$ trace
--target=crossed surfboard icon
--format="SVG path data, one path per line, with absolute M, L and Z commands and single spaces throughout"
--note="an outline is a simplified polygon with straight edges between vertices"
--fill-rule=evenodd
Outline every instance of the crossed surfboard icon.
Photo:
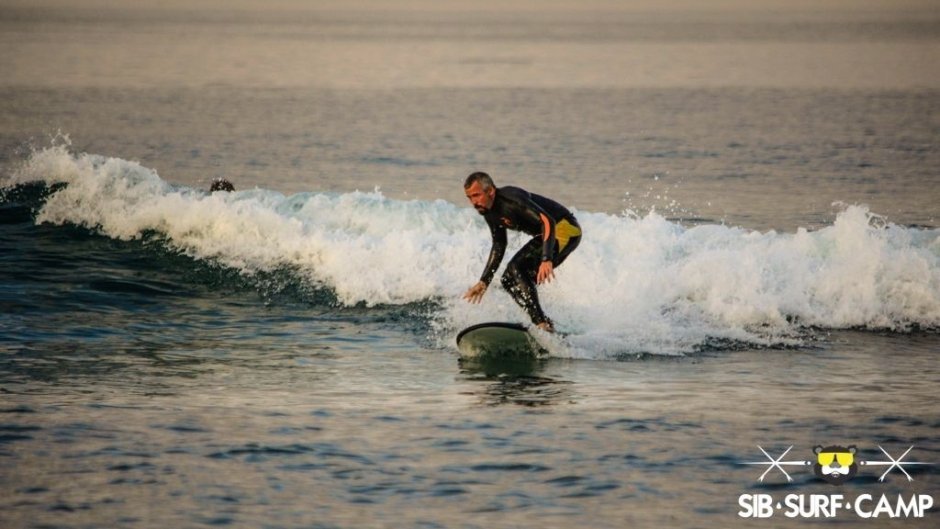
M 759 445 L 757 446 L 769 461 L 743 462 L 747 465 L 764 465 L 768 466 L 758 479 L 759 482 L 763 482 L 767 475 L 776 468 L 785 476 L 788 482 L 792 482 L 793 478 L 783 467 L 788 466 L 798 466 L 802 467 L 814 465 L 812 461 L 799 460 L 785 461 L 784 459 L 794 446 L 790 446 L 776 458 L 773 457 Z M 888 467 L 879 478 L 878 482 L 883 482 L 885 478 L 892 470 L 897 469 L 904 474 L 909 482 L 914 480 L 904 467 L 922 465 L 933 465 L 933 463 L 925 462 L 913 462 L 904 460 L 914 447 L 912 444 L 900 457 L 895 459 L 881 445 L 877 446 L 888 459 L 887 461 L 859 461 L 859 465 L 870 466 Z

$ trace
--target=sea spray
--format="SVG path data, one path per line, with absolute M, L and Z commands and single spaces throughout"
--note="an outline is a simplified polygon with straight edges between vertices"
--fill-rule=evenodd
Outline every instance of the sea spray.
M 558 356 L 604 358 L 637 353 L 682 354 L 710 347 L 800 345 L 804 328 L 935 329 L 940 327 L 940 230 L 897 226 L 858 205 L 844 206 L 831 225 L 815 231 L 800 229 L 793 233 L 762 232 L 715 224 L 687 227 L 652 212 L 643 216 L 576 211 L 585 236 L 578 250 L 557 271 L 556 281 L 539 288 L 544 308 L 568 336 L 564 345 L 552 350 Z M 164 182 L 154 171 L 131 161 L 86 154 L 74 155 L 61 146 L 36 152 L 3 186 L 32 181 L 68 184 L 51 193 L 36 215 L 37 222 L 80 225 L 116 239 L 136 239 L 155 232 L 175 251 L 248 274 L 289 268 L 307 283 L 333 291 L 339 304 L 369 306 L 433 301 L 439 309 L 431 318 L 438 345 L 448 347 L 457 331 L 465 325 L 490 320 L 522 321 L 524 315 L 494 281 L 481 306 L 461 301 L 461 293 L 478 279 L 490 245 L 489 234 L 480 216 L 470 208 L 444 201 L 392 200 L 378 192 L 283 194 L 259 188 L 216 194 Z M 510 253 L 525 241 L 522 235 L 510 238 Z

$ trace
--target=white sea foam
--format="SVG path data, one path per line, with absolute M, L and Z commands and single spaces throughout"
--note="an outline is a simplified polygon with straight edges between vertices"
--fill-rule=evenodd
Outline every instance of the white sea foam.
M 796 233 L 759 232 L 719 225 L 685 227 L 653 213 L 645 216 L 576 212 L 585 234 L 580 247 L 557 272 L 557 281 L 540 288 L 543 305 L 560 328 L 570 332 L 565 345 L 550 345 L 557 355 L 596 358 L 635 352 L 675 354 L 691 351 L 715 340 L 768 345 L 799 343 L 798 330 L 810 326 L 826 328 L 860 327 L 903 330 L 913 325 L 940 328 L 940 230 L 907 228 L 888 223 L 862 206 L 846 206 L 831 226 L 812 232 L 800 228 Z M 488 233 L 481 218 L 470 207 L 443 202 L 389 200 L 379 192 L 281 194 L 261 189 L 212 194 L 166 183 L 153 171 L 131 161 L 91 155 L 72 155 L 62 146 L 36 152 L 6 185 L 28 181 L 65 182 L 69 185 L 48 198 L 36 221 L 83 225 L 120 240 L 138 238 L 151 230 L 164 235 L 173 247 L 197 259 L 212 260 L 248 273 L 289 266 L 311 282 L 331 288 L 342 304 L 401 304 L 435 298 L 443 309 L 435 320 L 441 345 L 451 343 L 458 328 L 485 320 L 524 320 L 523 313 L 494 282 L 482 305 L 469 305 L 460 299 L 462 292 L 479 278 L 489 248 Z M 510 238 L 510 253 L 523 242 L 523 237 Z

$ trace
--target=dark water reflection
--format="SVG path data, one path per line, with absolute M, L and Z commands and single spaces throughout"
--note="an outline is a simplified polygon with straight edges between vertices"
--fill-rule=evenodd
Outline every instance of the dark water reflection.
M 464 359 L 459 360 L 460 379 L 474 382 L 474 390 L 467 393 L 479 397 L 480 403 L 491 406 L 510 404 L 532 407 L 548 406 L 569 402 L 576 397 L 572 390 L 573 382 L 549 376 L 544 376 L 545 366 L 551 360 L 532 358 L 516 358 L 510 359 L 490 358 Z

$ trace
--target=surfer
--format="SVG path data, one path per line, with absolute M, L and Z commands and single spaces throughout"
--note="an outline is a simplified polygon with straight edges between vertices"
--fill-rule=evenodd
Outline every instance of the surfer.
M 223 177 L 219 177 L 212 181 L 210 188 L 210 193 L 215 193 L 213 192 L 220 191 L 231 192 L 235 190 L 234 185 Z
M 548 332 L 554 332 L 553 322 L 544 314 L 539 302 L 536 285 L 553 281 L 554 271 L 580 243 L 581 229 L 572 213 L 559 203 L 516 187 L 506 186 L 497 188 L 488 174 L 481 172 L 475 172 L 466 178 L 464 184 L 465 194 L 473 206 L 486 220 L 492 236 L 492 247 L 483 273 L 479 281 L 467 290 L 463 297 L 471 303 L 479 303 L 493 278 L 503 258 L 507 244 L 507 228 L 523 232 L 534 236 L 510 260 L 501 278 L 502 285 L 527 313 L 535 325 Z

